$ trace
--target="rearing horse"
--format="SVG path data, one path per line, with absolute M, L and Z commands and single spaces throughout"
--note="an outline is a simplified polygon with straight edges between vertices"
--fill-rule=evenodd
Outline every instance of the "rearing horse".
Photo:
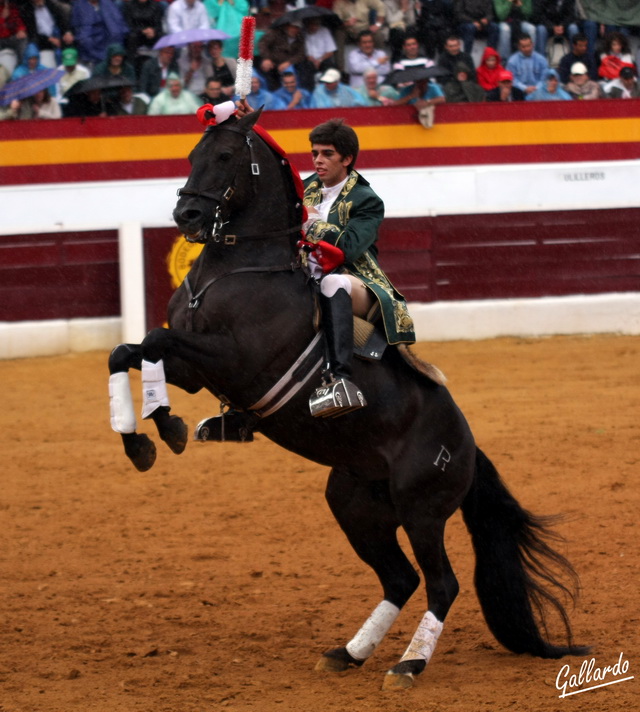
M 419 585 L 419 576 L 398 544 L 397 529 L 404 528 L 426 583 L 428 609 L 400 661 L 385 675 L 384 688 L 410 687 L 429 661 L 459 587 L 444 547 L 445 523 L 460 506 L 476 553 L 475 585 L 485 618 L 496 639 L 512 652 L 555 658 L 588 650 L 572 644 L 569 618 L 554 591 L 571 594 L 562 577 L 577 587 L 577 577 L 570 563 L 546 543 L 553 535 L 545 521 L 525 511 L 508 491 L 491 462 L 476 445 L 468 424 L 444 385 L 407 353 L 389 346 L 378 363 L 355 359 L 353 376 L 367 394 L 368 406 L 336 420 L 312 418 L 308 408 L 309 378 L 317 379 L 322 363 L 322 340 L 314 325 L 315 296 L 296 256 L 303 207 L 290 168 L 283 156 L 263 139 L 254 126 L 260 112 L 209 127 L 189 157 L 193 168 L 174 211 L 175 222 L 187 237 L 206 245 L 169 305 L 169 329 L 153 329 L 140 345 L 119 345 L 109 359 L 113 428 L 122 434 L 126 453 L 141 471 L 150 468 L 155 459 L 155 448 L 148 436 L 136 433 L 128 377 L 130 367 L 143 370 L 143 416 L 154 419 L 161 438 L 177 453 L 186 446 L 186 427 L 178 416 L 170 415 L 165 380 L 193 394 L 203 388 L 237 409 L 256 413 L 261 433 L 283 447 L 331 468 L 325 498 L 357 555 L 377 573 L 384 597 L 349 642 L 322 655 L 317 668 L 338 671 L 362 665 L 387 633 L 402 608 Z M 568 644 L 552 645 L 541 632 L 548 603 L 561 615 Z

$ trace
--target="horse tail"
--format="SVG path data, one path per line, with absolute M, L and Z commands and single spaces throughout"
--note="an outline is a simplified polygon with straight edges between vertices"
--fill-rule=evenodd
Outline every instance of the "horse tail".
M 488 627 L 499 642 L 514 653 L 527 653 L 544 658 L 557 658 L 567 655 L 584 655 L 590 649 L 572 644 L 571 626 L 565 608 L 555 594 L 565 595 L 575 602 L 579 585 L 578 575 L 567 559 L 551 547 L 548 542 L 563 540 L 549 528 L 556 518 L 535 516 L 521 507 L 502 481 L 495 467 L 482 451 L 477 447 L 475 473 L 472 485 L 462 504 L 463 518 L 471 535 L 476 557 L 475 582 L 477 593 Z M 546 611 L 555 609 L 563 623 L 568 645 L 558 646 L 547 641 Z M 566 584 L 560 579 L 568 579 L 570 583 Z

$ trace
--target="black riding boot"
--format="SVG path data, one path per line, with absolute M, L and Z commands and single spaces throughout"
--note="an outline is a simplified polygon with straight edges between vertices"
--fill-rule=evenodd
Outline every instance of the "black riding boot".
M 339 288 L 332 298 L 320 294 L 320 301 L 322 312 L 322 324 L 325 334 L 329 367 L 323 374 L 323 385 L 314 392 L 309 403 L 312 416 L 319 417 L 337 417 L 364 406 L 366 402 L 362 393 L 351 381 L 351 365 L 353 353 L 353 318 L 351 298 L 345 289 Z

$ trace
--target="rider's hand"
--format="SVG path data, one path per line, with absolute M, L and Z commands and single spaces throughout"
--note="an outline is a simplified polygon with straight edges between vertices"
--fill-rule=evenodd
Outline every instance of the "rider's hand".
M 317 261 L 325 274 L 332 271 L 344 263 L 345 259 L 344 252 L 338 247 L 328 242 L 322 240 L 317 243 L 314 254 Z

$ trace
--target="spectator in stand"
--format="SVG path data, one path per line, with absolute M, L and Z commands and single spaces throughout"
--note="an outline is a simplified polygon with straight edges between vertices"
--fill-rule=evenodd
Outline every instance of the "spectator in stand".
M 15 80 L 40 70 L 46 69 L 46 67 L 40 63 L 40 54 L 36 45 L 29 42 L 23 54 L 23 60 L 14 70 L 11 77 L 11 81 Z
M 588 18 L 584 8 L 582 0 L 575 0 L 576 23 L 581 33 L 586 36 L 588 45 L 588 53 L 592 56 L 596 56 L 596 50 L 601 24 Z
M 417 109 L 419 121 L 424 128 L 432 128 L 435 117 L 435 107 L 445 102 L 444 94 L 440 85 L 425 78 L 417 81 L 411 84 L 399 86 L 399 91 L 400 95 L 395 104 L 399 105 L 408 104 L 413 106 Z
M 571 38 L 579 32 L 575 8 L 575 0 L 538 0 L 535 2 L 536 10 L 537 36 L 535 50 L 547 58 L 550 67 L 557 68 L 562 57 L 571 51 Z
M 0 50 L 9 49 L 15 51 L 17 64 L 22 61 L 22 57 L 28 41 L 27 29 L 15 3 L 10 0 L 0 0 Z
M 380 83 L 380 79 L 378 74 L 375 69 L 370 69 L 364 72 L 364 81 L 362 86 L 357 89 L 363 98 L 367 106 L 385 106 L 394 105 L 400 97 L 399 92 L 391 86 Z
M 497 51 L 492 48 L 488 47 L 484 51 L 481 63 L 477 70 L 477 80 L 480 86 L 487 92 L 497 88 L 500 80 L 500 74 L 505 70 L 502 65 L 500 56 Z
M 101 89 L 93 89 L 93 90 L 71 94 L 68 98 L 68 103 L 64 106 L 63 113 L 64 117 L 100 117 L 115 116 L 117 112 L 116 106 L 105 98 Z
M 385 7 L 385 23 L 388 30 L 387 46 L 392 62 L 398 60 L 401 54 L 403 42 L 409 28 L 414 29 L 416 25 L 416 8 L 417 2 L 410 0 L 382 0 Z
M 0 89 L 5 86 L 5 85 L 10 79 L 10 74 L 8 70 L 4 65 L 5 64 L 0 64 Z
M 366 106 L 365 101 L 361 94 L 351 87 L 341 83 L 341 73 L 336 69 L 331 68 L 324 73 L 320 78 L 317 86 L 312 95 L 316 108 L 341 108 L 359 106 Z
M 427 57 L 433 59 L 442 52 L 447 38 L 452 34 L 453 26 L 452 5 L 450 0 L 419 0 L 417 7 L 416 33 L 419 41 L 423 45 Z
M 640 91 L 635 70 L 630 67 L 623 67 L 620 71 L 619 79 L 615 80 L 607 87 L 606 96 L 612 99 L 628 99 L 640 97 Z
M 587 66 L 589 77 L 594 80 L 597 80 L 597 71 L 594 56 L 588 52 L 588 41 L 586 36 L 582 34 L 576 34 L 572 40 L 572 52 L 562 58 L 558 68 L 558 73 L 561 81 L 566 84 L 570 80 L 571 67 L 577 62 L 581 62 Z
M 210 22 L 205 7 L 202 0 L 173 0 L 168 9 L 166 15 L 166 22 L 168 33 L 170 34 L 179 32 L 183 30 L 198 29 L 210 29 Z
M 306 59 L 305 41 L 302 32 L 302 23 L 296 21 L 270 29 L 260 38 L 258 46 L 259 60 L 256 65 L 266 80 L 268 90 L 273 91 L 281 87 L 281 76 L 286 71 L 295 71 L 300 86 L 309 90 L 313 90 L 315 66 Z
M 373 32 L 376 48 L 383 49 L 386 45 L 386 40 L 383 32 L 386 10 L 382 0 L 334 0 L 332 11 L 337 14 L 343 24 L 335 30 L 336 43 L 338 47 L 336 61 L 338 68 L 343 69 L 346 65 L 345 48 L 348 43 L 356 43 L 360 32 L 367 29 Z
M 58 119 L 62 118 L 62 112 L 56 97 L 52 96 L 48 89 L 42 89 L 32 96 L 22 101 L 23 105 L 20 118 L 28 118 L 33 120 L 44 119 Z
M 615 31 L 606 34 L 604 38 L 603 51 L 600 55 L 600 64 L 598 70 L 598 76 L 607 81 L 617 79 L 623 66 L 636 66 L 630 48 L 628 38 L 622 33 Z
M 224 93 L 222 84 L 220 80 L 212 76 L 207 79 L 204 92 L 200 96 L 199 98 L 203 104 L 211 104 L 215 106 L 229 100 L 229 96 Z
M 167 80 L 167 87 L 154 97 L 149 106 L 148 111 L 148 115 L 182 115 L 195 114 L 200 105 L 197 97 L 187 90 L 183 88 L 183 83 L 179 75 L 171 73 Z
M 417 35 L 412 34 L 408 34 L 403 41 L 402 50 L 402 54 L 393 65 L 393 70 L 401 70 L 417 66 L 422 66 L 429 67 L 434 66 L 433 60 L 421 54 L 419 41 Z
M 130 30 L 126 43 L 128 61 L 133 65 L 136 72 L 136 76 L 140 76 L 141 67 L 152 55 L 152 49 L 154 45 L 163 34 L 163 21 L 165 10 L 163 4 L 155 0 L 127 0 L 123 5 L 123 17 Z
M 494 20 L 493 0 L 454 0 L 453 4 L 454 12 L 454 19 L 463 42 L 465 53 L 472 55 L 473 43 L 477 37 L 486 37 L 487 45 L 496 48 L 499 34 L 498 26 Z M 467 66 L 474 67 L 473 63 Z
M 113 0 L 74 0 L 72 6 L 70 24 L 75 37 L 75 41 L 82 63 L 92 69 L 94 65 L 105 59 L 107 47 L 114 43 L 123 44 L 128 31 L 120 10 Z
M 599 83 L 590 79 L 588 75 L 586 66 L 580 62 L 572 64 L 570 80 L 565 87 L 573 99 L 584 100 L 593 100 L 603 98 L 603 93 Z
M 234 95 L 237 66 L 237 59 L 223 56 L 223 43 L 219 40 L 212 40 L 207 43 L 206 55 L 209 77 L 218 79 L 222 86 L 224 95 L 227 100 Z
M 546 77 L 547 71 L 549 67 L 545 58 L 534 51 L 534 45 L 531 37 L 527 35 L 523 35 L 518 42 L 519 50 L 510 57 L 505 68 L 513 74 L 514 86 L 518 88 L 527 95 L 535 92 L 538 86 Z
M 523 91 L 513 85 L 513 74 L 509 71 L 504 69 L 500 71 L 498 78 L 498 86 L 488 92 L 486 100 L 489 102 L 501 102 L 524 101 L 526 96 Z
M 124 86 L 119 88 L 117 98 L 114 103 L 115 109 L 115 115 L 121 116 L 142 115 L 147 114 L 149 104 L 140 97 L 134 95 L 133 86 Z
M 305 46 L 305 51 L 307 59 L 313 65 L 316 72 L 323 72 L 330 68 L 335 68 L 335 55 L 337 48 L 334 38 L 331 32 L 322 22 L 319 18 L 313 18 L 303 21 L 303 31 Z
M 266 89 L 266 82 L 260 74 L 254 70 L 252 75 L 251 84 L 251 92 L 247 95 L 246 100 L 249 106 L 257 108 L 263 106 L 265 110 L 270 110 L 279 109 L 278 103 L 274 98 L 271 92 Z M 237 101 L 241 98 L 237 94 L 233 100 Z
M 380 79 L 384 79 L 389 73 L 391 69 L 389 58 L 387 54 L 382 50 L 375 48 L 373 32 L 365 30 L 358 36 L 358 46 L 349 53 L 348 60 L 347 70 L 350 75 L 350 85 L 354 88 L 358 88 L 364 84 L 363 76 L 366 70 L 373 69 L 377 72 Z
M 570 101 L 572 98 L 570 94 L 561 87 L 558 73 L 555 69 L 547 69 L 543 80 L 535 91 L 531 93 L 526 97 L 528 101 Z
M 93 76 L 101 76 L 109 78 L 116 78 L 129 80 L 134 87 L 136 81 L 135 73 L 132 65 L 126 61 L 126 52 L 123 45 L 114 42 L 107 49 L 107 59 L 95 66 Z M 104 95 L 109 102 L 115 104 L 118 100 L 119 92 L 119 88 L 110 88 L 104 90 Z
M 283 110 L 288 110 L 314 108 L 311 94 L 309 91 L 298 86 L 297 79 L 294 72 L 285 72 L 282 77 L 282 87 L 274 92 L 273 96 L 278 109 Z
M 20 7 L 20 12 L 26 26 L 30 43 L 35 43 L 40 51 L 53 51 L 56 64 L 60 62 L 62 49 L 72 44 L 73 36 L 69 28 L 70 7 L 60 2 L 52 0 L 24 0 Z
M 486 93 L 476 81 L 469 79 L 473 69 L 461 62 L 456 66 L 454 77 L 448 79 L 444 84 L 444 95 L 447 103 L 465 103 L 484 102 L 486 99 Z
M 152 98 L 156 96 L 161 90 L 165 88 L 168 76 L 172 73 L 179 74 L 174 47 L 166 47 L 160 49 L 156 58 L 152 58 L 143 65 L 138 82 L 138 91 L 143 93 Z
M 59 96 L 63 98 L 69 88 L 79 81 L 89 78 L 91 74 L 88 68 L 78 63 L 78 53 L 75 48 L 69 47 L 62 51 L 62 64 L 57 68 L 66 72 L 58 82 L 57 91 Z
M 196 95 L 200 95 L 204 92 L 206 81 L 211 72 L 210 66 L 204 56 L 204 42 L 193 42 L 183 48 L 178 59 L 178 64 L 179 72 L 184 84 L 184 88 Z
M 451 77 L 454 75 L 456 63 L 463 62 L 467 67 L 474 67 L 473 76 L 475 80 L 475 65 L 470 54 L 462 51 L 462 46 L 460 38 L 454 35 L 452 35 L 446 39 L 444 50 L 438 59 L 438 66 L 439 66 L 449 71 Z
M 512 42 L 523 34 L 527 34 L 534 38 L 536 37 L 536 26 L 532 23 L 533 15 L 533 0 L 493 0 L 495 17 L 499 27 L 499 37 L 497 49 L 501 57 L 506 60 L 512 53 Z

